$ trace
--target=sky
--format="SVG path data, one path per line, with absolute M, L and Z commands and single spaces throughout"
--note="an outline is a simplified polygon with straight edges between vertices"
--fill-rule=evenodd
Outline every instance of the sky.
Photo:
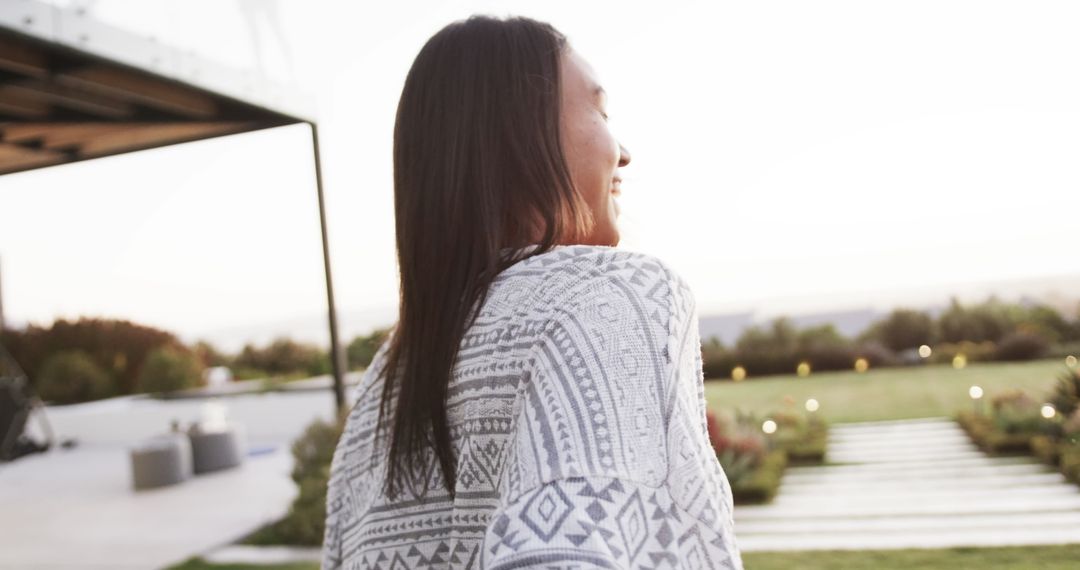
M 612 131 L 634 156 L 623 172 L 620 247 L 658 256 L 678 271 L 693 287 L 701 313 L 749 310 L 798 312 L 902 302 L 906 290 L 949 292 L 966 284 L 1075 274 L 1080 173 L 1080 78 L 1074 60 L 1080 49 L 1080 4 L 1073 2 L 928 1 L 583 2 L 579 1 L 409 2 L 99 0 L 95 2 L 53 1 L 58 5 L 85 4 L 93 17 L 239 68 L 258 68 L 306 93 L 319 125 L 335 293 L 346 334 L 393 322 L 398 288 L 393 226 L 391 148 L 394 111 L 408 67 L 425 40 L 447 23 L 475 13 L 528 16 L 552 22 L 594 67 L 608 93 Z M 12 175 L 0 178 L 0 276 L 6 317 L 15 324 L 83 315 L 125 318 L 175 331 L 188 341 L 200 337 L 234 344 L 254 331 L 320 336 L 326 301 L 309 130 L 293 126 Z M 256 51 L 250 21 L 264 40 Z

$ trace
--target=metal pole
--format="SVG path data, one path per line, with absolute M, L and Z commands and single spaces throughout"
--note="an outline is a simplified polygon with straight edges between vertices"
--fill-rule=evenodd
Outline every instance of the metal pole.
M 330 257 L 325 209 L 319 145 L 317 127 L 314 122 L 309 122 L 312 136 L 314 156 L 314 163 L 318 200 L 328 303 L 329 326 L 330 336 L 330 357 L 332 366 L 333 386 L 335 398 L 335 410 L 338 417 L 346 411 L 347 404 L 345 400 L 344 377 L 346 366 L 343 353 L 340 349 L 338 338 L 336 311 L 333 290 Z

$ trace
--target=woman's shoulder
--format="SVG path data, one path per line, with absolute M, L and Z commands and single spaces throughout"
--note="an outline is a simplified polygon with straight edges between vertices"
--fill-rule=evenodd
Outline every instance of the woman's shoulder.
M 686 281 L 671 265 L 652 254 L 609 246 L 587 245 L 564 245 L 526 259 L 507 270 L 506 277 L 531 276 L 535 278 L 537 290 L 546 292 L 550 301 L 571 301 L 570 297 L 586 294 L 590 291 L 609 290 L 614 286 L 631 296 L 648 295 L 653 298 L 665 295 L 693 296 Z

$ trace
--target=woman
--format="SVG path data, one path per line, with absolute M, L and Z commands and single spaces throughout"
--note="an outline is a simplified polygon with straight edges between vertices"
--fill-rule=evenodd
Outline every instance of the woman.
M 678 274 L 651 256 L 616 249 L 620 168 L 629 165 L 630 155 L 608 132 L 604 93 L 590 67 L 553 27 L 530 19 L 476 17 L 449 25 L 427 41 L 406 78 L 397 114 L 393 152 L 397 241 L 401 282 L 400 319 L 363 378 L 331 465 L 323 568 L 742 568 L 732 526 L 731 490 L 707 438 L 697 318 L 692 294 Z

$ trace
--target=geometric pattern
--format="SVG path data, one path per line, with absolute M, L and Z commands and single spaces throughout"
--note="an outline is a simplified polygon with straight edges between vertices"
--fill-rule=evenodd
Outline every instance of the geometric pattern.
M 387 446 L 385 430 L 375 439 L 381 381 L 376 377 L 386 362 L 384 343 L 351 398 L 354 404 L 333 457 L 327 493 L 327 520 L 322 563 L 323 570 L 407 568 L 469 569 L 476 568 L 743 568 L 733 529 L 731 487 L 708 441 L 697 312 L 693 295 L 683 278 L 652 256 L 606 246 L 571 245 L 528 257 L 497 275 L 478 317 L 463 337 L 447 395 L 448 424 L 456 458 L 456 497 L 445 494 L 433 452 L 403 484 L 404 493 L 392 500 L 381 494 Z

